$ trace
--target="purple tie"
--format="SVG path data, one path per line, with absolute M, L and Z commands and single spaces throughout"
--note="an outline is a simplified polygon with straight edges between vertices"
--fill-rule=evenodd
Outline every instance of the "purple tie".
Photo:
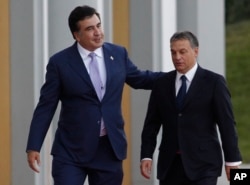
M 89 55 L 91 59 L 90 63 L 89 64 L 89 73 L 91 80 L 96 92 L 99 99 L 100 101 L 102 98 L 102 92 L 103 84 L 101 80 L 99 72 L 98 67 L 96 56 L 96 54 L 92 52 L 92 53 L 89 54 Z
M 89 64 L 89 74 L 93 85 L 95 89 L 97 95 L 100 101 L 102 100 L 102 96 L 103 84 L 101 80 L 98 68 L 97 60 L 96 58 L 96 54 L 92 52 L 92 53 L 89 54 L 89 56 L 91 59 L 90 63 Z M 101 125 L 100 132 L 100 136 L 102 136 L 106 135 L 106 130 L 104 124 L 103 118 L 101 118 Z

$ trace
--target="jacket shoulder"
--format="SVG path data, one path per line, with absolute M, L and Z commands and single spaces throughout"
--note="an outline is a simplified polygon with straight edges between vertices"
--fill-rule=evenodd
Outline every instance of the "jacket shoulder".
M 167 72 L 162 72 L 162 74 L 157 80 L 158 83 L 160 83 L 164 81 L 168 81 L 174 79 L 175 79 L 176 73 L 176 72 L 174 69 L 173 71 Z
M 172 71 L 170 72 L 162 72 L 161 74 L 156 80 L 153 87 L 153 90 L 160 89 L 164 88 L 169 87 L 175 82 L 176 71 Z
M 63 56 L 68 55 L 74 53 L 78 53 L 77 46 L 75 42 L 73 45 L 59 51 L 52 55 L 50 58 L 65 57 Z
M 224 76 L 218 73 L 214 72 L 210 70 L 199 67 L 197 73 L 201 75 L 202 75 L 210 80 L 212 80 L 225 79 Z
M 107 42 L 104 42 L 103 47 L 106 48 L 111 48 L 109 49 L 113 48 L 111 49 L 115 48 L 120 49 L 124 49 L 126 48 L 120 45 Z

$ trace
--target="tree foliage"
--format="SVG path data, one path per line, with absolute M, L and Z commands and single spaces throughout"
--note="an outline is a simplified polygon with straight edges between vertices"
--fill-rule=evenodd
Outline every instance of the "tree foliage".
M 239 22 L 238 21 L 250 19 L 250 0 L 225 0 L 226 8 L 226 21 L 227 25 L 229 23 Z

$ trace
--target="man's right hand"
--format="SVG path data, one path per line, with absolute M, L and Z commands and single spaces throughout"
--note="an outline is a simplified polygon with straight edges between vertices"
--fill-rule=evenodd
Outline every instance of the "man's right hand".
M 36 151 L 28 151 L 27 154 L 27 160 L 30 168 L 34 171 L 38 173 L 41 171 L 39 171 L 40 161 L 40 153 Z
M 152 164 L 152 160 L 142 160 L 140 166 L 140 168 L 142 176 L 143 176 L 148 179 L 150 179 Z

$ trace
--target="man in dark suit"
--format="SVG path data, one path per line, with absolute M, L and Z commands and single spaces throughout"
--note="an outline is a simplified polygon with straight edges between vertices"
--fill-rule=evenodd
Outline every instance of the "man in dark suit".
M 73 45 L 59 52 L 51 57 L 47 66 L 46 81 L 42 87 L 39 101 L 32 118 L 26 151 L 30 168 L 39 173 L 40 155 L 39 153 L 59 101 L 61 102 L 61 108 L 60 115 L 51 154 L 53 155 L 52 170 L 52 174 L 55 185 L 83 185 L 87 176 L 90 185 L 118 185 L 122 184 L 123 173 L 122 168 L 122 162 L 126 157 L 127 144 L 124 129 L 124 122 L 122 116 L 121 103 L 123 88 L 125 83 L 135 88 L 152 89 L 153 83 L 159 74 L 146 71 L 141 71 L 129 60 L 126 48 L 109 43 L 103 43 L 104 35 L 102 30 L 100 17 L 94 8 L 87 6 L 79 6 L 72 11 L 69 17 L 69 26 L 73 36 L 76 41 Z
M 172 60 L 176 70 L 167 73 L 162 77 L 158 79 L 152 91 L 146 118 L 142 133 L 141 158 L 141 174 L 145 177 L 150 179 L 150 173 L 152 166 L 152 160 L 157 141 L 157 136 L 161 126 L 162 128 L 162 136 L 159 151 L 157 170 L 157 177 L 160 181 L 160 185 L 216 185 L 218 176 L 220 176 L 223 162 L 222 152 L 219 139 L 217 132 L 217 125 L 218 128 L 224 154 L 226 175 L 229 180 L 229 172 L 231 168 L 237 168 L 241 163 L 241 156 L 239 151 L 235 124 L 229 92 L 224 78 L 220 75 L 202 68 L 197 64 L 198 48 L 199 46 L 197 38 L 190 32 L 176 32 L 170 39 L 170 44 Z M 179 94 L 183 94 L 181 99 Z

